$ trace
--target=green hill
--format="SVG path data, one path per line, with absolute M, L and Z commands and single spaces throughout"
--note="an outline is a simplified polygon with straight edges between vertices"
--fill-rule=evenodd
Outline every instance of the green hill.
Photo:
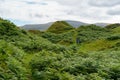
M 120 24 L 118 23 L 114 23 L 116 24 L 110 24 L 106 26 L 106 28 L 111 29 L 113 29 L 117 27 L 120 27 Z
M 66 22 L 64 21 L 58 21 L 54 23 L 48 28 L 47 32 L 48 30 L 48 32 L 57 33 L 55 34 L 63 33 L 70 30 L 75 29 L 73 27 Z
M 104 38 L 110 35 L 112 32 L 111 32 L 107 29 L 99 26 L 93 25 L 88 25 L 86 26 L 80 26 L 79 28 L 70 30 L 70 31 L 59 34 L 54 33 L 50 32 L 48 32 L 40 33 L 42 37 L 47 39 L 53 43 L 58 43 L 66 45 L 66 43 L 68 43 L 67 46 L 69 44 L 73 44 L 77 43 L 77 39 L 78 40 L 78 44 L 84 42 L 89 42 L 90 41 L 99 39 Z
M 86 26 L 80 26 L 77 30 L 77 36 L 80 41 L 81 42 L 90 41 L 103 38 L 111 34 L 111 32 L 109 30 L 99 26 L 93 25 L 88 25 Z
M 17 26 L 15 25 L 11 22 L 7 20 L 0 19 L 0 35 L 2 36 L 6 36 L 4 35 L 9 36 L 11 36 L 20 35 L 21 31 L 20 32 L 19 28 L 15 27 Z
M 120 38 L 119 27 L 113 28 L 112 29 L 104 28 L 94 25 L 80 26 L 79 28 L 75 29 L 67 23 L 63 21 L 59 21 L 54 23 L 47 31 L 42 31 L 34 30 L 26 31 L 20 28 L 19 28 L 11 22 L 0 18 L 0 80 L 119 80 L 120 76 Z
M 54 44 L 53 44 L 47 40 L 41 37 L 39 37 L 30 33 L 27 32 L 17 27 L 17 26 L 10 22 L 11 21 L 1 19 L 0 22 L 0 53 L 0 80 L 29 80 L 29 78 L 32 78 L 31 71 L 31 69 L 29 67 L 29 63 L 34 55 L 36 53 L 41 51 L 46 50 L 53 52 L 59 53 L 65 51 L 67 51 L 67 48 L 63 48 L 65 47 L 60 45 Z

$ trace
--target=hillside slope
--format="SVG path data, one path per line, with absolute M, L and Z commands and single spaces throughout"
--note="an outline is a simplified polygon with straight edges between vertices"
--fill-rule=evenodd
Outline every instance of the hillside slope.
M 71 25 L 64 21 L 58 21 L 54 23 L 47 29 L 48 32 L 57 33 L 57 34 L 66 32 L 67 31 L 74 29 Z
M 35 30 L 29 31 L 29 32 L 19 28 L 11 22 L 0 18 L 0 80 L 119 80 L 120 76 L 120 36 L 119 27 L 111 28 L 113 29 L 104 28 L 94 25 L 82 26 L 76 29 L 75 29 L 67 23 L 62 21 L 63 22 L 57 22 L 52 25 L 52 28 L 47 31 L 42 32 L 38 30 L 33 31 Z M 79 41 L 77 40 L 75 39 L 79 39 Z M 68 28 L 67 30 L 65 29 Z

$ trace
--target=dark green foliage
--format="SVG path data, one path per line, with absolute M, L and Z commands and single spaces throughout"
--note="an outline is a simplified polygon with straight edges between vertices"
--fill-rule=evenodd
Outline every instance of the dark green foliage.
M 107 37 L 107 40 L 116 40 L 120 39 L 120 34 L 115 34 L 117 35 L 114 35 Z
M 39 30 L 28 30 L 28 32 L 38 35 L 40 35 L 44 33 L 45 32 L 43 32 Z
M 48 32 L 44 32 L 46 33 L 42 34 L 42 37 L 47 39 L 53 43 L 59 43 L 57 42 L 61 41 L 62 37 L 60 34 L 56 34 Z
M 16 36 L 20 34 L 20 31 L 19 30 L 14 24 L 7 20 L 0 20 L 0 34 L 1 36 L 5 35 L 9 36 L 13 35 Z
M 33 77 L 35 78 L 35 80 L 43 79 L 44 80 L 50 79 L 51 80 L 55 79 L 59 80 L 57 79 L 63 80 L 60 78 L 65 76 L 61 75 L 65 73 L 71 75 L 68 77 L 73 78 L 75 78 L 71 80 L 77 80 L 77 77 L 78 79 L 80 75 L 83 75 L 85 79 L 82 80 L 87 80 L 87 79 L 92 77 L 93 79 L 96 78 L 95 80 L 97 80 L 96 75 L 100 80 L 105 79 L 113 79 L 117 80 L 120 76 L 119 75 L 120 71 L 119 66 L 119 60 L 118 58 L 120 57 L 119 52 L 106 52 L 90 53 L 86 54 L 89 56 L 85 57 L 82 57 L 80 54 L 82 53 L 76 54 L 71 54 L 67 53 L 63 54 L 50 53 L 46 51 L 39 53 L 31 62 Z M 107 58 L 107 59 L 105 58 L 106 56 Z M 109 61 L 110 59 L 111 61 L 111 62 Z
M 65 33 L 60 34 L 56 34 L 48 32 L 46 32 L 40 36 L 42 36 L 42 37 L 47 39 L 53 43 L 58 43 L 62 44 L 66 43 L 70 44 L 74 43 L 74 36 L 75 32 L 74 31 L 70 31 Z
M 21 59 L 22 61 L 23 56 L 25 55 L 24 52 L 16 47 L 5 41 L 0 41 L 0 79 L 3 80 L 27 80 L 27 76 L 26 78 L 27 72 L 26 74 L 27 71 L 23 65 Z
M 79 40 L 80 38 L 80 42 L 90 41 L 100 39 L 105 37 L 109 35 L 110 34 L 109 30 L 106 29 L 95 25 L 90 25 L 86 26 L 81 26 L 77 29 L 78 35 L 77 36 Z
M 106 26 L 107 29 L 113 29 L 119 27 L 120 27 L 120 24 L 118 23 L 114 24 L 111 24 Z
M 17 26 L 7 20 L 2 20 L 4 19 L 0 18 L 0 80 L 119 80 L 120 78 L 120 42 L 119 31 L 115 31 L 119 28 L 112 30 L 94 25 L 82 26 L 77 29 L 75 29 L 67 23 L 63 21 L 56 22 L 50 30 L 42 32 L 43 31 L 34 30 L 26 31 L 16 27 Z

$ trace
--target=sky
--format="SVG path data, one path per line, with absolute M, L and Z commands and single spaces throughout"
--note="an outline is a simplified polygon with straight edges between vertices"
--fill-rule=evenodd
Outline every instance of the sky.
M 43 24 L 49 22 L 57 21 L 60 20 L 71 20 L 80 21 L 88 23 L 102 23 L 100 22 L 109 23 L 120 23 L 120 0 L 0 0 L 0 17 L 4 18 L 5 19 L 11 20 L 13 22 L 17 25 L 34 24 Z

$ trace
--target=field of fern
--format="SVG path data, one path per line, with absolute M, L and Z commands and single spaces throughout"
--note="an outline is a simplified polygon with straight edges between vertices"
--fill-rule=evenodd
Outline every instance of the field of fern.
M 53 24 L 53 25 L 49 27 L 49 29 L 45 31 L 33 30 L 26 31 L 7 20 L 0 18 L 0 80 L 120 80 L 120 25 L 116 24 L 109 25 L 103 28 L 103 27 L 98 26 L 94 25 L 80 26 L 79 28 L 75 28 L 63 21 L 58 21 L 54 23 Z

